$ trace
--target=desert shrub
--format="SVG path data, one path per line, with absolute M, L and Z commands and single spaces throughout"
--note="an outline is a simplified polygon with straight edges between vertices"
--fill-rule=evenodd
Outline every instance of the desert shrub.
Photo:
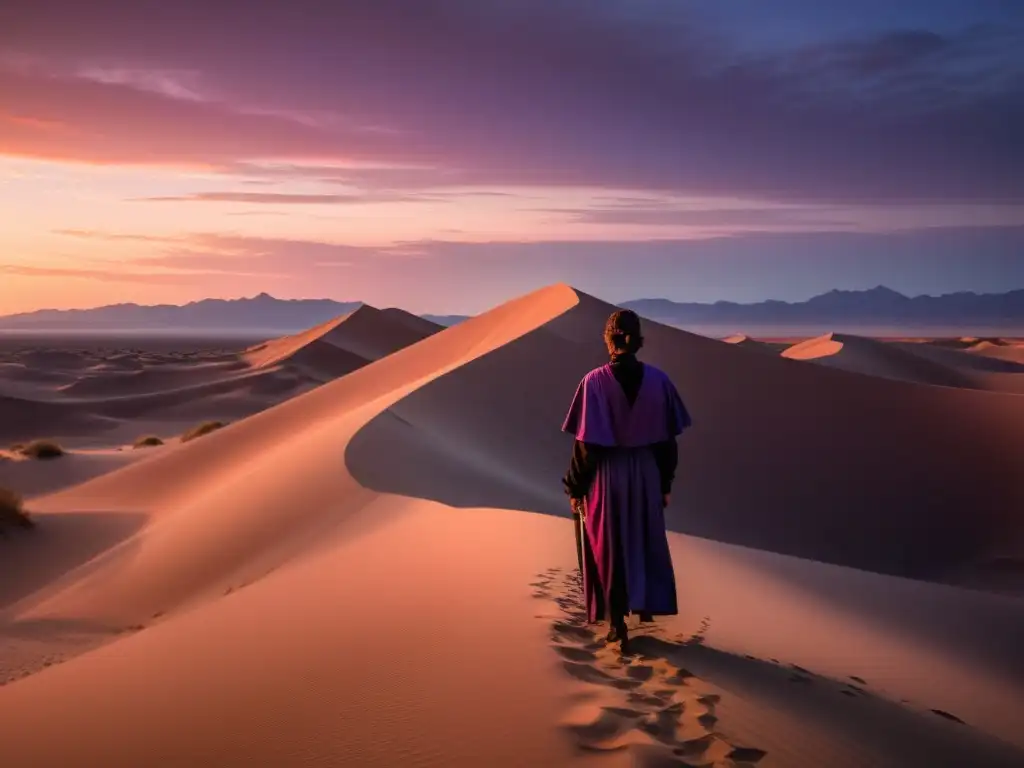
M 22 446 L 18 452 L 27 457 L 37 459 L 54 459 L 62 456 L 66 453 L 59 443 L 52 440 L 34 440 Z
M 22 443 L 17 443 L 10 446 L 10 451 L 14 453 L 20 453 L 24 449 L 25 445 Z
M 207 421 L 194 427 L 182 434 L 180 439 L 182 443 L 201 437 L 224 427 L 225 423 L 218 421 Z
M 133 443 L 134 448 L 154 447 L 163 445 L 164 441 L 157 436 L 151 435 L 147 436 L 141 437 Z
M 11 527 L 31 527 L 33 523 L 23 509 L 23 501 L 20 495 L 11 489 L 0 487 L 0 530 Z

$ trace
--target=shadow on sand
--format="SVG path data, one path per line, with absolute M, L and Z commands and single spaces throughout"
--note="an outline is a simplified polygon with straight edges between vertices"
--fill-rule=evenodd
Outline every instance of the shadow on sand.
M 4 578 L 0 580 L 0 620 L 8 609 L 126 540 L 140 530 L 148 516 L 140 513 L 50 513 L 34 516 L 35 528 L 19 531 L 0 539 L 0 561 L 3 565 Z

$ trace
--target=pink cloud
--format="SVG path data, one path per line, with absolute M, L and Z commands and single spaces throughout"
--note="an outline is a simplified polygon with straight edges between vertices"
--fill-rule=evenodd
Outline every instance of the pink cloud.
M 164 196 L 136 198 L 137 202 L 227 202 L 273 204 L 361 204 L 379 202 L 417 202 L 421 199 L 411 196 L 376 193 L 354 194 L 304 194 L 229 192 L 207 192 L 178 196 Z
M 45 267 L 22 265 L 0 265 L 0 274 L 28 277 L 48 278 L 84 279 L 102 282 L 157 285 L 201 285 L 209 282 L 211 276 L 218 273 L 207 270 L 188 272 L 164 272 L 130 271 L 122 269 L 90 269 L 59 267 Z
M 226 169 L 239 161 L 271 157 L 293 159 L 353 156 L 389 158 L 404 152 L 395 140 L 378 133 L 332 127 L 330 131 L 274 114 L 252 114 L 222 102 L 190 101 L 122 84 L 29 72 L 17 72 L 0 68 L 0 91 L 16 109 L 0 120 L 0 153 L 8 155 L 100 164 L 161 165 Z

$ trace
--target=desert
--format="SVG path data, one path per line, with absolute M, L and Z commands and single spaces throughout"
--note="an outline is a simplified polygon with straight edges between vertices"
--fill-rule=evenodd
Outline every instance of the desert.
M 32 528 L 10 525 L 0 543 L 5 575 L 0 597 L 0 731 L 8 765 L 370 765 L 1017 766 L 1024 758 L 1019 722 L 1024 708 L 1024 618 L 1019 457 L 1024 455 L 1024 401 L 1017 392 L 1020 341 L 880 340 L 837 334 L 821 339 L 713 339 L 648 320 L 644 358 L 672 375 L 695 418 L 680 446 L 680 487 L 667 512 L 680 601 L 680 615 L 637 628 L 635 658 L 619 657 L 582 618 L 568 506 L 557 481 L 570 447 L 558 428 L 579 376 L 603 360 L 599 331 L 612 306 L 562 283 L 541 289 L 445 329 L 399 310 L 360 309 L 303 333 L 269 339 L 62 344 L 8 344 L 3 353 L 1 438 L 13 447 L 0 460 L 0 484 L 21 497 Z M 25 453 L 35 439 L 56 442 L 63 454 L 40 459 Z M 218 423 L 190 440 L 181 436 L 204 422 Z
M 1024 2 L 1003 0 L 680 2 L 676 0 L 173 0 L 0 0 L 0 768 L 1023 768 L 1024 734 Z

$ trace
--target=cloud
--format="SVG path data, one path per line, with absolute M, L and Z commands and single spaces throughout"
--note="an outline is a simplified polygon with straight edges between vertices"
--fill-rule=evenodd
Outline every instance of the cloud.
M 720 228 L 737 229 L 785 228 L 791 231 L 800 228 L 840 228 L 857 229 L 857 223 L 850 218 L 839 217 L 840 209 L 767 208 L 684 209 L 667 204 L 653 206 L 649 201 L 646 205 L 635 204 L 614 206 L 571 209 L 541 209 L 542 212 L 563 216 L 575 223 L 610 225 L 625 225 Z
M 333 170 L 334 177 L 361 178 L 372 188 L 408 189 L 447 186 L 597 186 L 792 201 L 1006 200 L 1024 198 L 1024 32 L 1010 5 L 997 23 L 936 31 L 926 26 L 860 30 L 853 36 L 790 41 L 785 45 L 748 51 L 706 25 L 691 4 L 661 2 L 457 0 L 412 4 L 398 0 L 354 0 L 344 3 L 298 0 L 252 13 L 241 3 L 188 0 L 162 6 L 114 0 L 99 10 L 87 4 L 38 0 L 12 10 L 0 38 L 23 62 L 33 56 L 54 62 L 49 70 L 7 68 L 0 80 L 11 113 L 74 128 L 65 134 L 0 121 L 0 142 L 9 153 L 96 162 L 195 165 L 224 169 L 268 159 L 296 162 L 406 164 L 435 169 Z
M 87 269 L 63 267 L 46 267 L 22 265 L 8 265 L 0 264 L 0 274 L 42 278 L 64 278 L 93 280 L 99 282 L 156 285 L 201 285 L 209 282 L 211 275 L 216 274 L 207 270 L 190 272 L 163 272 L 133 271 L 121 269 Z
M 402 246 L 383 248 L 355 246 L 316 241 L 257 237 L 217 233 L 192 233 L 173 236 L 157 236 L 89 230 L 56 230 L 57 234 L 78 238 L 111 242 L 136 242 L 152 247 L 127 260 L 88 259 L 93 263 L 107 263 L 112 273 L 126 267 L 132 270 L 129 274 L 142 281 L 149 275 L 156 283 L 162 276 L 227 275 L 281 279 L 322 274 L 372 258 L 377 254 L 402 253 Z M 93 270 L 84 270 L 78 275 L 78 270 L 70 270 L 68 276 L 89 276 Z
M 166 244 L 180 242 L 180 238 L 174 237 L 142 234 L 120 233 L 112 233 L 95 230 L 71 229 L 56 229 L 53 234 L 57 234 L 80 239 L 112 241 L 122 241 Z
M 72 77 L 0 70 L 0 90 L 17 120 L 0 120 L 0 143 L 4 154 L 100 164 L 153 165 L 212 168 L 225 168 L 239 159 L 280 155 L 294 158 L 336 156 L 344 144 L 367 157 L 401 155 L 400 147 L 389 147 L 390 141 L 357 131 L 333 129 L 328 131 L 271 114 L 256 115 L 222 102 L 188 101 L 118 83 L 104 83 Z M 54 130 L 51 126 L 63 126 L 65 130 Z
M 421 198 L 405 195 L 393 195 L 368 193 L 362 194 L 306 194 L 227 192 L 206 192 L 179 196 L 162 196 L 139 198 L 133 200 L 140 202 L 225 202 L 275 204 L 362 204 L 380 202 L 420 202 Z
M 201 87 L 197 87 L 195 83 L 199 80 L 198 73 L 193 72 L 137 70 L 118 68 L 86 67 L 74 73 L 76 77 L 101 83 L 123 85 L 143 91 L 153 92 L 171 98 L 189 101 L 208 101 L 212 99 L 202 94 Z

